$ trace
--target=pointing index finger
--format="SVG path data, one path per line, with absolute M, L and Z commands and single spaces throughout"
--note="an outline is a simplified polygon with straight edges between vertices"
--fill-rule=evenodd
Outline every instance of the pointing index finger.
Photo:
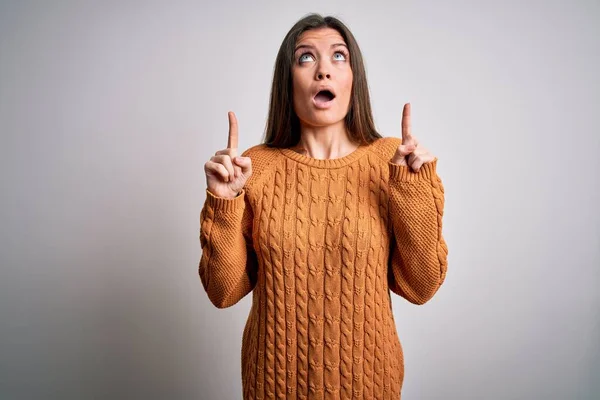
M 229 120 L 229 131 L 227 148 L 237 148 L 238 146 L 238 125 L 236 117 L 234 113 L 230 111 L 228 114 Z
M 412 139 L 411 124 L 411 108 L 410 103 L 405 103 L 402 114 L 402 143 L 407 144 Z

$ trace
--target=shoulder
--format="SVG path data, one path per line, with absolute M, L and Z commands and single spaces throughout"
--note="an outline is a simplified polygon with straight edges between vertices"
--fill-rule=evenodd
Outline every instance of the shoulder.
M 255 145 L 245 150 L 241 155 L 241 156 L 250 158 L 252 162 L 252 175 L 246 185 L 255 185 L 260 176 L 264 175 L 264 171 L 269 171 L 276 167 L 283 156 L 278 148 L 270 147 L 263 143 Z
M 381 137 L 371 144 L 371 152 L 381 159 L 383 161 L 387 163 L 391 159 L 402 142 L 402 139 L 397 137 Z
M 269 148 L 266 144 L 261 143 L 250 147 L 244 151 L 241 155 L 241 156 L 245 157 L 249 157 L 253 160 L 263 158 L 267 156 L 273 149 Z
M 278 148 L 270 147 L 265 144 L 259 144 L 249 148 L 242 153 L 241 156 L 246 157 L 250 157 L 252 161 L 253 167 L 253 171 L 257 172 L 271 165 L 279 159 L 281 158 L 281 153 Z

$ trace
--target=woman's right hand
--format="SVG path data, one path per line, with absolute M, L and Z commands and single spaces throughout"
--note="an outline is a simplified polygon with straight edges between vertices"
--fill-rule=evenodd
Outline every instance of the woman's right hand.
M 216 152 L 214 156 L 203 166 L 206 174 L 207 189 L 215 196 L 225 198 L 234 198 L 240 193 L 246 182 L 252 173 L 252 166 L 250 157 L 237 157 L 238 137 L 238 129 L 237 120 L 233 112 L 229 112 L 229 135 L 227 148 Z

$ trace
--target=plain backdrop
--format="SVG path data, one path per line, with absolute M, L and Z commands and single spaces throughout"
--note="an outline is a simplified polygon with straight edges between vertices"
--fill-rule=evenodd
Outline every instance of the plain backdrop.
M 199 281 L 199 214 L 205 199 L 204 163 L 227 144 L 227 111 L 234 110 L 239 118 L 241 151 L 262 141 L 275 56 L 286 32 L 309 11 L 338 16 L 352 29 L 364 54 L 377 127 L 383 136 L 399 136 L 402 104 L 412 102 L 413 134 L 439 159 L 438 172 L 447 190 L 443 230 L 449 249 L 447 282 L 430 302 L 418 307 L 394 294 L 394 315 L 405 355 L 405 399 L 598 399 L 600 395 L 600 78 L 600 4 L 596 1 L 224 1 L 220 2 L 146 1 L 11 1 L 0 3 L 0 399 L 241 399 L 240 347 L 251 296 L 222 311 L 211 304 Z

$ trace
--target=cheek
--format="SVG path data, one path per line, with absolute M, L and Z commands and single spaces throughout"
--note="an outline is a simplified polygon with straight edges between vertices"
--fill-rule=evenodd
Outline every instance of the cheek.
M 345 109 L 350 106 L 352 89 L 352 80 L 351 80 L 346 84 L 345 82 L 344 86 L 342 100 L 339 105 Z
M 351 71 L 351 70 L 346 74 L 345 75 L 343 81 L 343 86 L 345 94 L 349 97 L 352 89 L 353 81 L 353 75 Z
M 306 95 L 304 91 L 303 86 L 296 79 L 292 83 L 292 99 L 293 103 L 292 105 L 293 109 L 297 116 L 301 118 L 305 118 L 308 108 L 306 100 Z
M 292 100 L 293 98 L 293 107 L 296 113 L 297 114 L 301 114 L 303 109 L 305 108 L 305 106 L 301 89 L 295 86 L 293 88 Z
M 297 101 L 301 101 L 306 95 L 308 91 L 308 90 L 303 83 L 304 80 L 301 74 L 295 73 L 292 78 L 292 83 L 293 97 L 295 102 Z

